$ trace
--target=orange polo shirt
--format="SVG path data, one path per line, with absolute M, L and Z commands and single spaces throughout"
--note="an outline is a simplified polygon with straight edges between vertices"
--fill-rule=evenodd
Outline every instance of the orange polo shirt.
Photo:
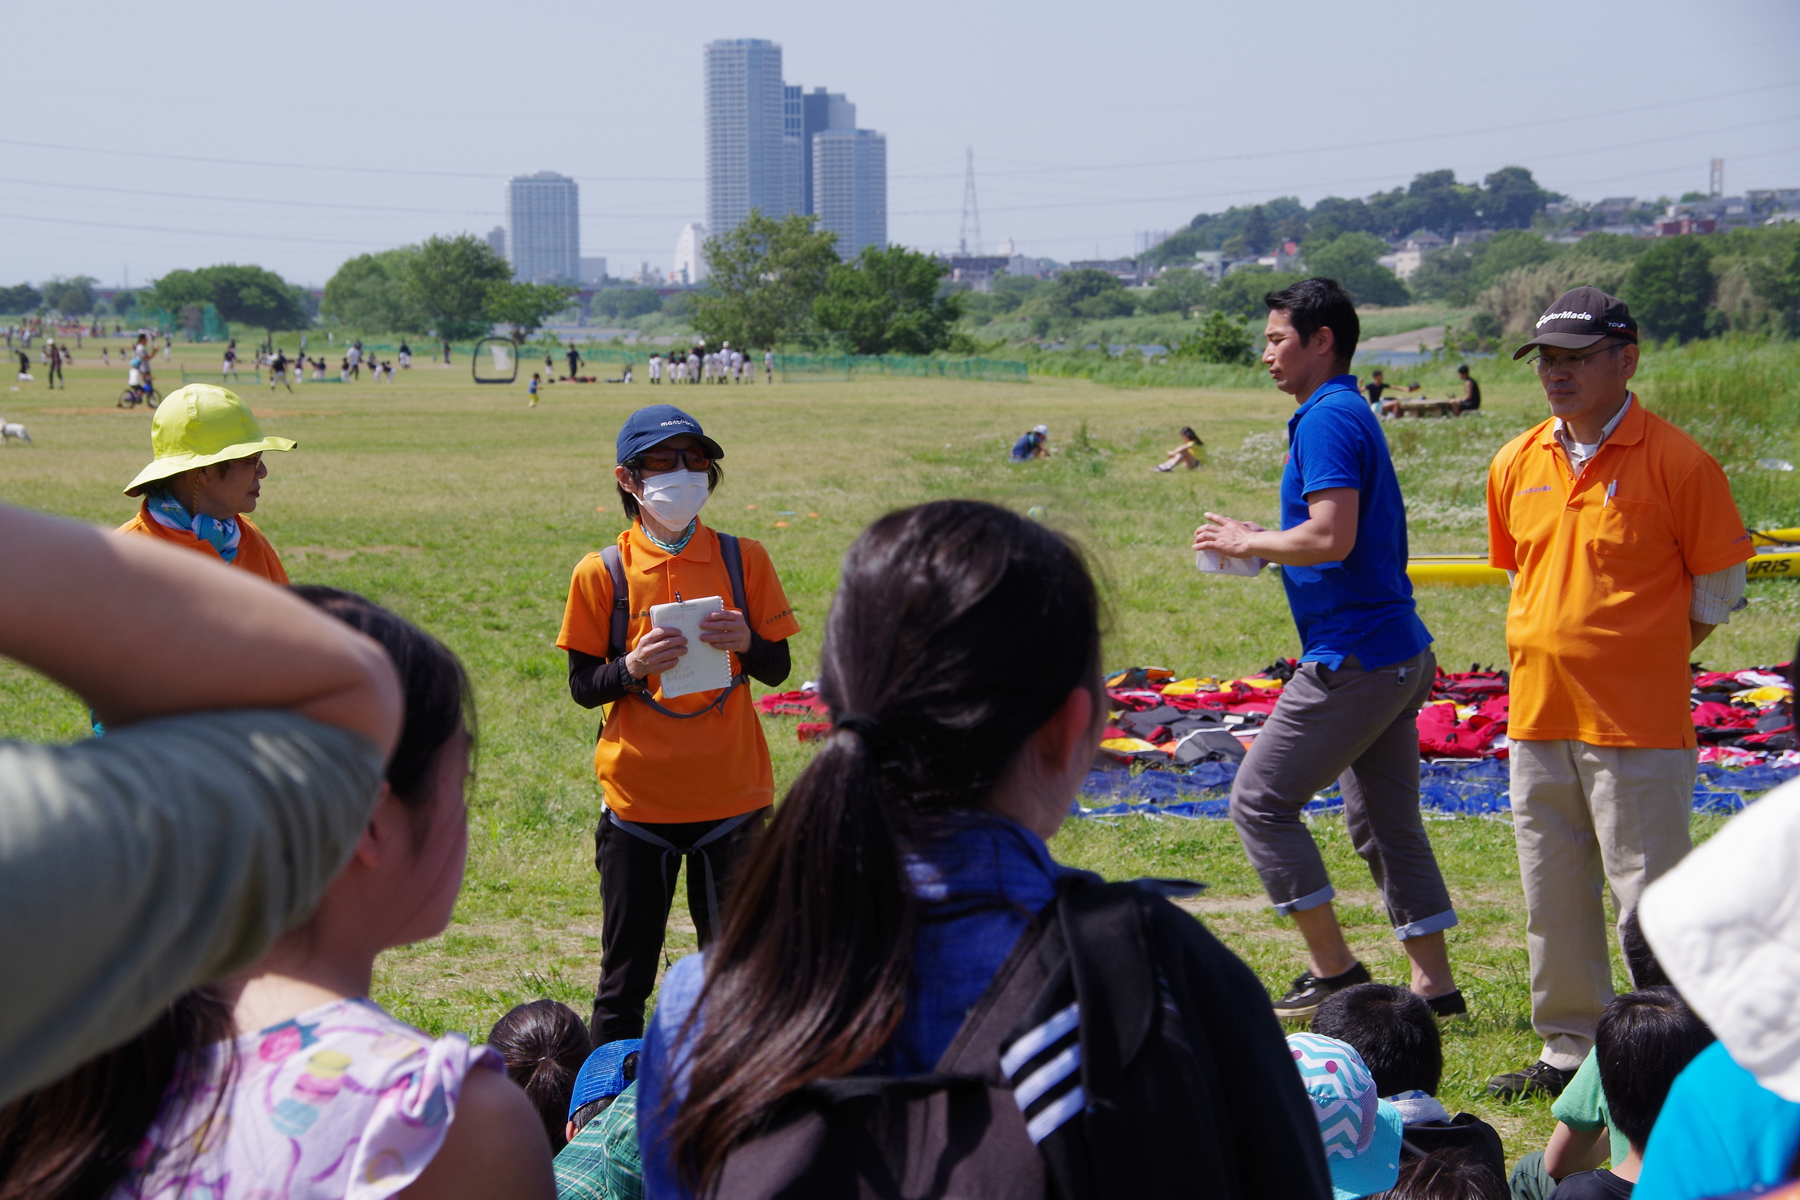
M 593 759 L 609 808 L 624 819 L 653 824 L 725 819 L 772 804 L 773 780 L 768 747 L 747 686 L 739 688 L 715 711 L 687 720 L 666 717 L 631 695 L 611 705 Z M 626 646 L 631 648 L 651 629 L 650 606 L 717 595 L 733 608 L 732 591 L 715 532 L 702 524 L 678 557 L 659 549 L 634 525 L 617 539 L 631 600 Z M 597 551 L 584 556 L 574 570 L 557 647 L 607 657 L 613 597 L 611 579 Z M 799 631 L 767 550 L 754 540 L 740 539 L 749 628 L 768 641 L 783 641 Z M 717 700 L 717 690 L 666 699 L 657 685 L 650 695 L 677 712 L 698 712 Z
M 229 566 L 248 571 L 279 585 L 288 586 L 289 579 L 272 545 L 248 517 L 240 515 L 238 519 L 240 528 L 239 550 Z M 120 533 L 154 537 L 178 546 L 220 558 L 216 549 L 190 532 L 169 529 L 148 516 L 146 501 L 135 516 L 115 531 Z
M 1554 417 L 1506 444 L 1491 463 L 1487 491 L 1490 565 L 1517 572 L 1505 626 L 1512 670 L 1509 737 L 1521 740 L 1578 740 L 1601 747 L 1692 748 L 1696 743 L 1688 699 L 1691 691 L 1689 611 L 1693 579 L 1751 558 L 1752 546 L 1720 466 L 1686 434 L 1633 399 L 1630 408 L 1577 478 L 1555 436 Z

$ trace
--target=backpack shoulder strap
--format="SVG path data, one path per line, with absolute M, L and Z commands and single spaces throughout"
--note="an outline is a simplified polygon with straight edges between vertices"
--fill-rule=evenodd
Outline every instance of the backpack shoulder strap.
M 737 536 L 717 532 L 721 556 L 728 574 L 734 606 L 749 619 L 741 546 Z
M 613 596 L 613 602 L 610 615 L 608 661 L 615 660 L 626 652 L 630 609 L 628 584 L 617 543 L 604 547 L 599 554 L 610 577 Z

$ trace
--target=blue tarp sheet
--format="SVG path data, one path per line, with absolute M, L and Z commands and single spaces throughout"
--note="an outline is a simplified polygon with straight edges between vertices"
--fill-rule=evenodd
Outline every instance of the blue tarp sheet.
M 1083 817 L 1106 817 L 1130 815 L 1162 815 L 1192 818 L 1226 818 L 1227 798 L 1238 764 L 1208 761 L 1181 772 L 1153 770 L 1133 774 L 1125 768 L 1091 771 L 1071 814 Z M 1421 762 L 1421 804 L 1426 809 L 1447 814 L 1486 814 L 1509 811 L 1507 763 L 1496 759 Z M 1800 766 L 1761 764 L 1735 769 L 1715 764 L 1700 765 L 1694 796 L 1695 811 L 1724 814 L 1739 811 L 1753 797 L 1800 775 Z M 1308 813 L 1341 810 L 1343 799 L 1335 784 L 1305 806 Z

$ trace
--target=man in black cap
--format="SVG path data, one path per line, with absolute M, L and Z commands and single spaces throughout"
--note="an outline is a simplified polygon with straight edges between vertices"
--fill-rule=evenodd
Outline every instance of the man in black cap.
M 1512 673 L 1509 727 L 1511 800 L 1528 921 L 1533 1027 L 1545 1042 L 1538 1062 L 1489 1081 L 1498 1097 L 1561 1092 L 1592 1049 L 1596 1021 L 1613 994 L 1600 883 L 1610 883 L 1619 921 L 1634 909 L 1644 887 L 1686 855 L 1696 766 L 1696 740 L 1689 709 L 1691 653 L 1742 601 L 1751 546 L 1720 465 L 1680 429 L 1645 409 L 1628 388 L 1639 361 L 1638 330 L 1623 301 L 1585 286 L 1566 293 L 1550 306 L 1515 359 L 1530 353 L 1554 416 L 1505 445 L 1491 464 L 1487 489 L 1490 563 L 1514 576 L 1506 630 Z

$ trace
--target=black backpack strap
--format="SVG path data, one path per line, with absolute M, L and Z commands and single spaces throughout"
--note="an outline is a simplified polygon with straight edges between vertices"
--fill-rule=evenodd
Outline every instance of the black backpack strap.
M 745 615 L 747 621 L 751 618 L 748 609 L 741 549 L 738 538 L 733 535 L 717 533 L 721 557 L 727 571 L 734 605 L 738 611 Z
M 615 660 L 627 652 L 628 629 L 630 610 L 628 584 L 618 546 L 614 544 L 604 547 L 600 552 L 601 559 L 608 572 L 611 581 L 613 600 L 610 616 L 608 660 Z

